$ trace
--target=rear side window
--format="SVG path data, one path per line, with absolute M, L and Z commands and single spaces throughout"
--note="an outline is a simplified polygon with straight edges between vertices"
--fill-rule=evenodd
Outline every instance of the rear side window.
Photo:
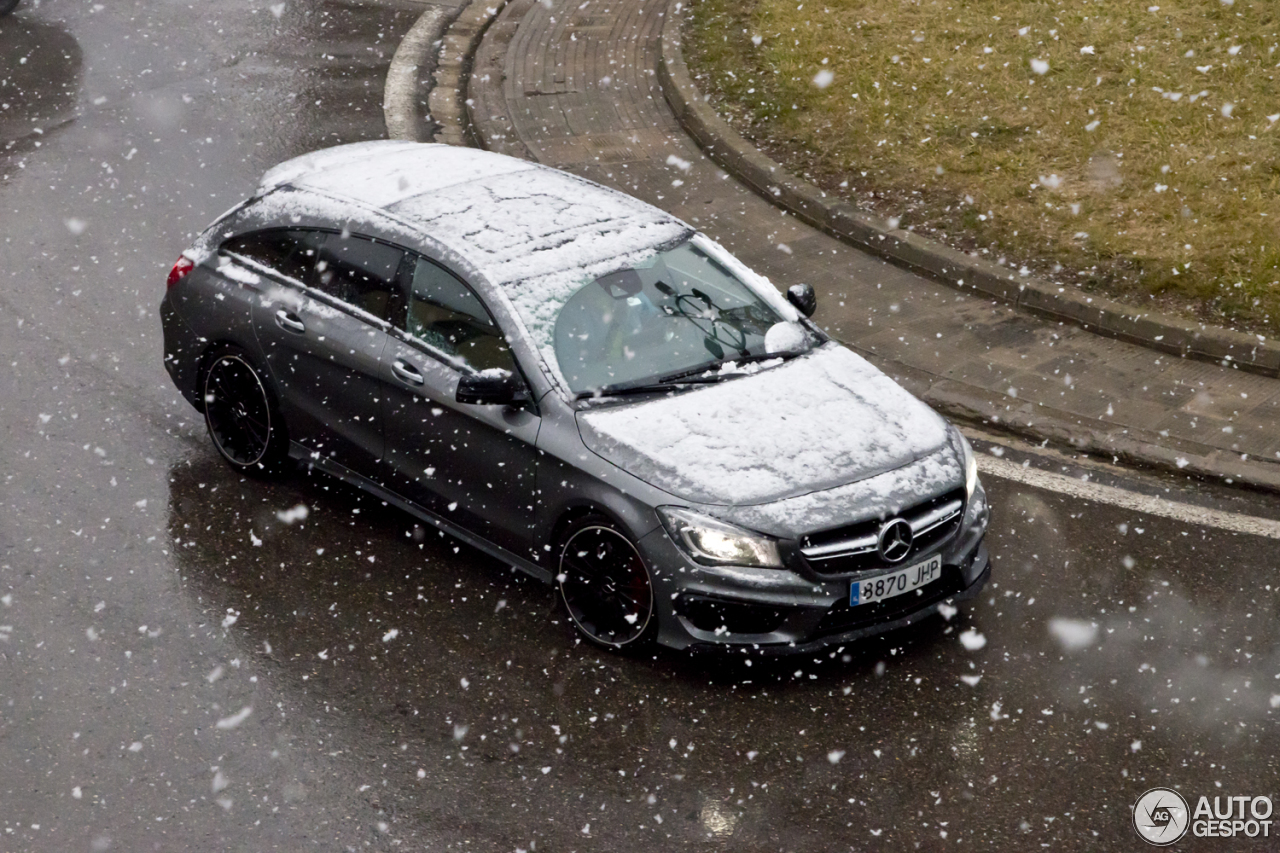
M 404 255 L 402 250 L 367 238 L 307 229 L 274 229 L 237 236 L 222 244 L 222 251 L 241 256 L 269 268 L 286 278 L 294 280 L 385 321 L 392 320 L 402 302 L 396 278 Z
M 324 237 L 323 233 L 298 229 L 258 231 L 227 240 L 222 246 L 223 251 L 242 256 L 275 271 L 285 277 L 307 283 L 310 270 L 315 266 L 317 249 Z
M 315 265 L 315 281 L 307 283 L 340 300 L 382 320 L 392 320 L 397 275 L 404 253 L 400 249 L 365 238 L 330 233 L 326 235 Z
M 515 364 L 505 337 L 476 295 L 452 274 L 429 260 L 417 257 L 413 272 L 406 315 L 406 332 L 436 350 L 461 360 L 476 371 L 499 368 L 514 372 Z

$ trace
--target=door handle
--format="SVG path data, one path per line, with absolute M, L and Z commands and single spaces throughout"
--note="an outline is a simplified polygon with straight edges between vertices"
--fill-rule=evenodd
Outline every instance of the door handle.
M 286 330 L 298 334 L 303 334 L 306 330 L 305 324 L 294 314 L 281 309 L 276 312 L 275 317 L 277 325 Z
M 392 365 L 392 371 L 396 377 L 408 384 L 419 386 L 424 385 L 424 377 L 417 369 L 408 363 L 401 359 L 396 359 Z

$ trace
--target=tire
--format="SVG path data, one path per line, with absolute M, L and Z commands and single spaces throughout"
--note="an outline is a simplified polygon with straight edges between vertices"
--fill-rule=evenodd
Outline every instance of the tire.
M 287 465 L 289 441 L 275 397 L 263 373 L 242 349 L 225 345 L 209 354 L 205 364 L 200 385 L 204 404 L 206 425 L 215 448 L 226 462 L 239 472 L 256 476 L 274 476 L 280 474 Z
M 20 0 L 0 0 L 0 17 L 3 17 L 13 12 L 19 4 Z
M 610 520 L 598 515 L 592 515 L 578 520 L 564 533 L 559 547 L 557 583 L 560 599 L 577 631 L 592 644 L 614 651 L 634 652 L 648 648 L 657 632 L 657 618 L 652 579 L 635 545 Z

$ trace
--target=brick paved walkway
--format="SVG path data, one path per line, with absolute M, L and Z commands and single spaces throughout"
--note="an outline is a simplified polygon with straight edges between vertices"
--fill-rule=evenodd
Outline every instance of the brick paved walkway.
M 662 95 L 656 76 L 665 0 L 603 0 L 546 6 L 536 0 L 511 0 L 487 32 L 475 57 L 469 90 L 473 127 L 487 147 L 562 168 L 632 193 L 695 224 L 777 283 L 811 282 L 820 294 L 818 321 L 939 409 L 1034 431 L 1096 452 L 1280 486 L 1280 382 L 1211 364 L 1185 360 L 1043 320 L 960 293 L 855 250 L 793 219 L 729 178 L 683 133 Z

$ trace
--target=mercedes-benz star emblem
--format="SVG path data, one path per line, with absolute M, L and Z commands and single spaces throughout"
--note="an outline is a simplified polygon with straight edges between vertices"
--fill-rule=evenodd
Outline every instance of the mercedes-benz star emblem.
M 911 526 L 904 519 L 896 518 L 885 524 L 880 531 L 878 543 L 878 549 L 882 558 L 889 563 L 896 563 L 905 559 L 911 549 L 913 538 L 913 532 Z

